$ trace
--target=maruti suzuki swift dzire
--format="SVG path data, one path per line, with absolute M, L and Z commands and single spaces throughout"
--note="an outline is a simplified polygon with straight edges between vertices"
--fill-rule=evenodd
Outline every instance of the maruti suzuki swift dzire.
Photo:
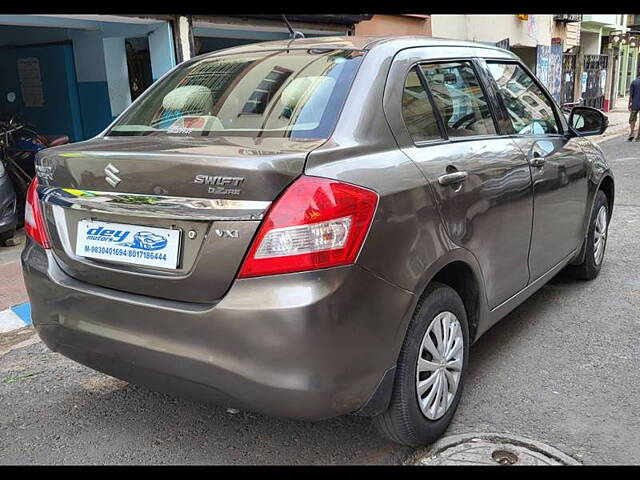
M 26 223 L 29 239 L 21 257 L 35 326 L 42 340 L 54 351 L 110 375 L 152 388 L 288 418 L 320 420 L 345 414 L 370 416 L 384 436 L 408 446 L 431 443 L 447 429 L 460 400 L 473 341 L 562 270 L 583 279 L 595 279 L 602 265 L 614 199 L 614 179 L 600 149 L 584 137 L 603 133 L 608 119 L 598 110 L 577 106 L 566 119 L 547 90 L 514 54 L 491 46 L 425 37 L 328 37 L 253 44 L 196 57 L 169 71 L 94 139 L 41 151 L 37 160 L 37 176 L 29 188 Z

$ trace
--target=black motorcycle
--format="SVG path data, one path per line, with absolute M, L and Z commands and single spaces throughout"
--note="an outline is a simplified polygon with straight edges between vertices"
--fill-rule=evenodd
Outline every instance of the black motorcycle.
M 8 246 L 10 241 L 14 236 L 18 221 L 17 204 L 17 200 L 12 180 L 5 166 L 4 162 L 0 161 L 0 246 Z
M 24 211 L 26 195 L 30 183 L 35 174 L 35 156 L 38 151 L 47 148 L 68 143 L 69 139 L 66 135 L 52 138 L 39 134 L 33 125 L 18 121 L 14 116 L 5 121 L 0 121 L 0 158 L 13 185 L 17 198 L 17 204 L 18 228 L 22 226 L 24 221 Z

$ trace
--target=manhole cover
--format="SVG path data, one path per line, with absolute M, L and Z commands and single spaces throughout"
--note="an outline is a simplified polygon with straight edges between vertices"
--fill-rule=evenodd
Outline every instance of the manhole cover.
M 496 465 L 581 465 L 578 461 L 551 446 L 519 436 L 485 433 L 476 433 L 450 436 L 442 439 L 426 450 L 419 452 L 410 463 L 421 465 Z

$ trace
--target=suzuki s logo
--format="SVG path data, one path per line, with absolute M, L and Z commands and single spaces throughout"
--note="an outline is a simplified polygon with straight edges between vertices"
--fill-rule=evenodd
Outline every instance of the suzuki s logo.
M 120 171 L 113 164 L 109 163 L 104 169 L 106 182 L 110 184 L 114 188 L 122 181 L 117 175 Z

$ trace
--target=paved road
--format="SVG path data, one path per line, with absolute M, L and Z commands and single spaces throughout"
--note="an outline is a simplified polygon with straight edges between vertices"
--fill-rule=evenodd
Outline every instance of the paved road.
M 629 144 L 620 136 L 602 144 L 612 163 L 617 182 L 617 198 L 603 270 L 597 281 L 585 283 L 557 277 L 491 330 L 472 348 L 470 373 L 466 391 L 449 434 L 483 431 L 515 434 L 551 444 L 585 463 L 640 463 L 640 371 L 638 363 L 640 320 L 640 183 L 640 143 Z M 39 341 L 0 355 L 0 463 L 141 463 L 302 464 L 398 463 L 414 452 L 381 439 L 365 418 L 349 417 L 317 423 L 289 421 L 246 413 L 229 414 L 224 408 L 194 403 L 147 391 L 85 368 L 47 350 Z

